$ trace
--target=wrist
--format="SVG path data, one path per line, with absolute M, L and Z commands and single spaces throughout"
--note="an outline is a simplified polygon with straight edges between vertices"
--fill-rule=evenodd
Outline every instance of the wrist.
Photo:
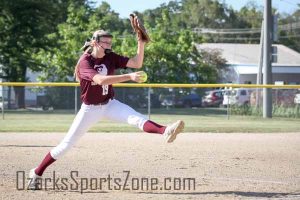
M 144 41 L 140 39 L 137 40 L 139 45 L 145 45 L 146 44 L 145 41 Z
M 132 75 L 133 77 L 133 73 L 128 73 L 130 74 L 126 74 L 128 80 L 133 80 Z

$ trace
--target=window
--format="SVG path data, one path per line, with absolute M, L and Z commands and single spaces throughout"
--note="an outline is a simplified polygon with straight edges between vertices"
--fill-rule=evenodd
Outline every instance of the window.
M 243 96 L 246 96 L 247 94 L 246 90 L 241 90 L 240 94 Z

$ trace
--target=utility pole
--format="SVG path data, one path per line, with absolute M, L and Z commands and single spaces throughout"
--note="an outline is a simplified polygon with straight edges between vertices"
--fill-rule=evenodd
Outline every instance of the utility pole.
M 271 24 L 272 18 L 272 7 L 271 0 L 265 0 L 264 13 L 264 44 L 263 48 L 264 54 L 263 52 L 264 57 L 263 62 L 263 71 L 264 69 L 263 78 L 263 84 L 271 84 L 272 80 L 272 75 L 271 54 L 271 43 L 272 33 L 271 29 L 272 23 Z M 272 116 L 272 89 L 270 88 L 263 88 L 263 118 L 271 118 Z
M 257 79 L 256 84 L 261 85 L 262 83 L 262 74 L 263 58 L 263 52 L 264 36 L 264 21 L 262 21 L 261 28 L 260 46 L 260 56 L 258 66 Z M 256 91 L 256 108 L 259 108 L 260 104 L 261 106 L 260 99 L 261 93 L 261 89 L 257 88 Z

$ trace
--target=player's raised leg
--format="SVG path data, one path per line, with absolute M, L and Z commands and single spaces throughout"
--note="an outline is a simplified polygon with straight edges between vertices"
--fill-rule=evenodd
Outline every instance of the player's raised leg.
M 109 112 L 106 117 L 110 120 L 120 122 L 127 123 L 134 126 L 138 127 L 141 130 L 145 132 L 151 133 L 155 133 L 164 135 L 165 138 L 167 143 L 173 142 L 176 138 L 177 135 L 183 131 L 184 126 L 184 122 L 180 120 L 168 126 L 164 126 L 150 120 L 149 120 L 143 115 L 135 111 L 134 109 L 127 105 L 117 100 L 113 100 L 108 104 L 106 109 L 110 111 Z

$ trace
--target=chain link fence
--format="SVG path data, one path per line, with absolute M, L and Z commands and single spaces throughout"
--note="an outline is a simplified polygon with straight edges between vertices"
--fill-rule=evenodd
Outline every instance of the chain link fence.
M 160 113 L 167 112 L 171 114 L 185 114 L 188 112 L 193 113 L 193 109 L 199 115 L 208 113 L 214 115 L 223 115 L 228 118 L 232 115 L 239 115 L 262 116 L 262 103 L 263 101 L 262 88 L 231 88 L 233 87 L 213 88 L 207 87 L 203 88 L 165 87 L 161 88 L 155 87 L 118 87 L 114 89 L 115 93 L 115 98 L 137 110 L 145 114 Z M 76 86 L 74 87 L 52 86 L 28 86 L 24 87 L 25 93 L 25 108 L 20 108 L 13 86 L 2 86 L 0 93 L 0 108 L 4 119 L 5 113 L 30 111 L 35 112 L 59 112 L 62 110 L 67 113 L 76 113 L 81 106 L 80 93 L 80 88 Z M 300 90 L 296 88 L 289 89 L 279 88 L 272 89 L 273 116 L 300 118 Z

